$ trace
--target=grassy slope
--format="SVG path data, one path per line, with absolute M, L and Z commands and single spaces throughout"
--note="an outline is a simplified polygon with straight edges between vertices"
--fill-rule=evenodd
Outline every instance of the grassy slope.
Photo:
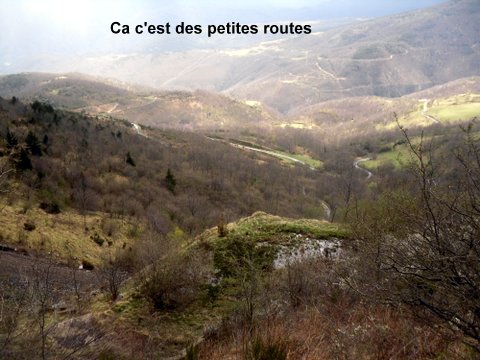
M 32 73 L 30 74 L 17 74 L 0 77 L 0 96 L 7 98 L 14 96 L 28 100 L 39 99 L 46 100 L 55 106 L 76 111 L 83 111 L 92 114 L 113 116 L 117 118 L 125 118 L 132 122 L 150 126 L 165 127 L 185 129 L 213 129 L 233 127 L 251 127 L 261 125 L 267 127 L 276 120 L 267 109 L 250 106 L 222 95 L 203 91 L 188 92 L 176 91 L 156 91 L 148 89 L 130 88 L 123 84 L 112 84 L 109 80 L 92 77 L 80 74 L 62 74 Z
M 89 213 L 86 217 L 87 231 L 85 231 L 83 216 L 74 210 L 68 210 L 56 215 L 48 214 L 37 208 L 30 209 L 25 213 L 22 204 L 6 205 L 2 200 L 0 207 L 4 209 L 0 212 L 0 242 L 28 250 L 51 251 L 61 259 L 66 260 L 73 258 L 80 260 L 87 260 L 94 264 L 99 264 L 104 256 L 124 247 L 128 248 L 135 241 L 135 237 L 141 231 L 139 227 L 130 221 L 110 218 L 108 213 Z M 35 224 L 35 228 L 32 232 L 25 230 L 23 225 L 27 222 Z M 101 247 L 92 238 L 96 234 L 105 241 Z M 104 231 L 107 227 L 113 230 L 110 237 Z
M 361 166 L 371 170 L 374 170 L 381 166 L 389 164 L 393 165 L 397 170 L 407 165 L 411 158 L 410 152 L 406 145 L 398 145 L 393 148 L 393 144 L 389 144 L 392 145 L 391 150 L 377 154 L 370 160 L 362 163 Z
M 428 103 L 428 109 L 425 114 L 433 117 L 443 124 L 448 124 L 468 121 L 475 117 L 480 116 L 480 94 L 459 94 L 459 95 L 443 98 L 438 98 Z M 421 102 L 416 110 L 399 117 L 399 123 L 403 126 L 428 126 L 433 124 L 435 122 L 430 119 L 425 118 L 422 114 L 424 108 Z M 398 126 L 394 121 L 384 126 L 387 129 L 394 129 Z M 381 130 L 382 126 L 377 125 L 377 129 Z
M 474 117 L 480 116 L 480 100 L 479 102 L 471 103 L 444 105 L 436 106 L 429 111 L 428 114 L 443 121 L 451 122 L 468 120 Z

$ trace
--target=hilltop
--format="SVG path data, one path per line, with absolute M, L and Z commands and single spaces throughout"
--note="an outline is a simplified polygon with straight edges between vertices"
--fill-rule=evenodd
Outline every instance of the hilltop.
M 163 128 L 174 128 L 184 130 L 216 130 L 236 128 L 269 127 L 275 124 L 274 112 L 254 103 L 244 103 L 219 94 L 203 91 L 190 92 L 174 91 L 159 91 L 135 86 L 103 78 L 98 78 L 80 74 L 60 74 L 27 73 L 23 74 L 14 74 L 0 77 L 0 96 L 7 98 L 14 96 L 34 100 L 47 101 L 55 106 L 80 112 L 80 111 L 119 118 L 127 119 L 131 122 Z

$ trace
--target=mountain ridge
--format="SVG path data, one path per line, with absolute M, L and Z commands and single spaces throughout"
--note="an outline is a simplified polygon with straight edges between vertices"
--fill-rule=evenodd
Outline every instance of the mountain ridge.
M 477 19 L 480 12 L 480 5 L 474 0 L 459 0 L 444 3 L 433 7 L 348 25 L 301 37 L 268 41 L 244 49 L 200 50 L 181 52 L 108 55 L 71 60 L 76 65 L 57 64 L 51 66 L 61 71 L 66 69 L 114 78 L 131 83 L 138 83 L 159 89 L 182 90 L 205 90 L 225 93 L 241 100 L 255 100 L 286 114 L 298 108 L 334 98 L 372 95 L 386 97 L 397 97 L 460 78 L 479 75 L 480 48 L 478 38 L 480 31 Z

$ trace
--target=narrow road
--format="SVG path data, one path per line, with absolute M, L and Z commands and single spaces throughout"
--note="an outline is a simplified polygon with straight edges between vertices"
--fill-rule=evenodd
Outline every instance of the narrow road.
M 310 166 L 306 163 L 305 162 L 290 156 L 282 154 L 277 153 L 273 151 L 262 149 L 257 148 L 238 144 L 223 140 L 210 137 L 207 136 L 208 139 L 215 141 L 219 141 L 224 142 L 234 147 L 245 150 L 249 150 L 262 153 L 279 158 L 288 160 L 307 166 L 312 170 L 318 170 L 313 167 Z
M 346 80 L 346 78 L 340 78 L 320 67 L 319 63 L 317 62 L 316 61 L 316 66 L 318 70 L 328 77 L 329 77 L 337 81 L 344 80 Z
M 367 157 L 368 158 L 363 158 L 355 160 L 353 164 L 354 167 L 359 170 L 367 174 L 367 180 L 371 178 L 374 175 L 370 171 L 360 166 L 360 163 L 365 162 L 371 160 L 371 159 Z
M 432 116 L 427 114 L 428 110 L 428 104 L 429 100 L 427 99 L 421 99 L 420 102 L 423 102 L 423 108 L 421 113 L 423 117 L 436 123 L 440 123 L 440 121 Z
M 325 201 L 321 200 L 321 204 L 325 211 L 325 216 L 327 220 L 327 221 L 331 222 L 332 220 L 332 216 L 331 218 L 332 212 L 332 211 L 328 204 Z
M 117 108 L 119 104 L 117 103 L 115 103 L 111 109 L 106 112 L 109 114 L 110 114 Z
M 131 123 L 133 127 L 137 134 L 146 138 L 148 138 L 148 136 L 143 133 L 140 126 L 139 125 L 135 123 Z
M 287 155 L 277 153 L 273 151 L 265 150 L 238 144 L 232 143 L 230 143 L 230 145 L 237 148 L 249 150 L 258 152 L 270 155 L 276 157 L 289 160 L 303 165 L 308 166 L 305 162 L 289 156 Z M 310 169 L 315 170 L 312 166 Z
M 195 62 L 185 67 L 180 71 L 176 73 L 173 77 L 167 79 L 160 84 L 160 87 L 165 87 L 173 81 L 185 75 L 198 69 L 204 63 L 210 58 L 216 54 L 209 54 L 198 60 Z

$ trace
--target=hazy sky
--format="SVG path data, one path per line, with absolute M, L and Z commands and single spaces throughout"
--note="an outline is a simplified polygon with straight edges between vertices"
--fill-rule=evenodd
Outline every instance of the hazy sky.
M 132 25 L 146 21 L 155 24 L 159 24 L 167 22 L 176 23 L 183 21 L 194 24 L 220 24 L 232 21 L 247 23 L 259 23 L 263 22 L 312 20 L 349 17 L 375 17 L 429 6 L 445 1 L 439 0 L 254 0 L 171 0 L 165 1 L 149 0 L 0 0 L 0 73 L 5 73 L 9 66 L 17 65 L 15 70 L 18 71 L 19 64 L 28 60 L 33 63 L 36 58 L 55 55 L 59 56 L 119 52 L 143 51 L 151 47 L 151 41 L 159 41 L 157 48 L 174 51 L 176 45 L 172 39 L 163 43 L 166 39 L 129 36 L 121 38 L 113 36 L 110 32 L 110 24 L 115 21 Z M 198 46 L 198 40 L 188 39 L 184 37 L 181 41 L 181 49 Z M 143 43 L 148 41 L 148 47 Z

